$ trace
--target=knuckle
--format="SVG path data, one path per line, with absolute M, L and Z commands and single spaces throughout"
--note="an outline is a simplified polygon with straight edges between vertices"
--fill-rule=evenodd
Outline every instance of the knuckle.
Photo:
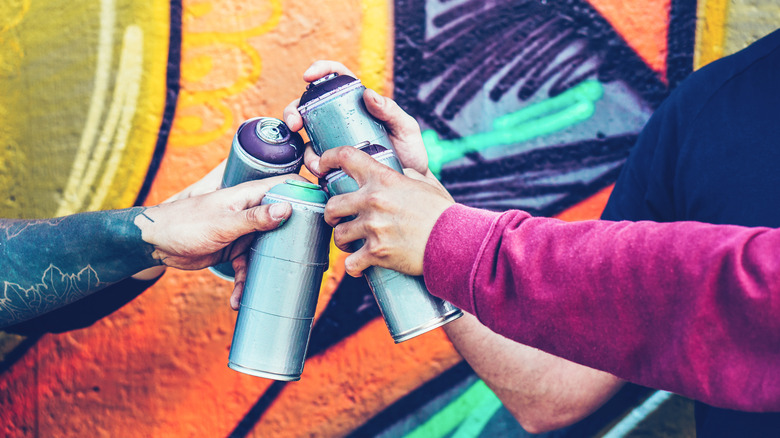
M 377 209 L 385 206 L 386 201 L 382 193 L 375 191 L 366 194 L 365 199 L 365 204 L 372 209 Z
M 347 160 L 351 157 L 354 150 L 351 146 L 345 146 L 339 148 L 337 153 L 337 157 L 339 161 L 343 161 Z
M 343 225 L 339 225 L 335 227 L 334 226 L 333 236 L 334 242 L 338 245 L 336 246 L 340 246 L 346 243 L 345 238 L 345 230 Z
M 244 215 L 246 220 L 251 223 L 261 226 L 269 222 L 270 217 L 268 213 L 268 206 L 264 206 L 259 208 L 251 208 L 244 211 Z
M 384 244 L 374 241 L 368 249 L 368 253 L 373 257 L 377 259 L 383 259 L 387 257 L 389 253 L 389 248 Z
M 336 242 L 334 241 L 336 245 L 337 248 L 343 252 L 348 253 L 354 252 L 351 249 L 350 245 L 347 243 L 342 243 Z

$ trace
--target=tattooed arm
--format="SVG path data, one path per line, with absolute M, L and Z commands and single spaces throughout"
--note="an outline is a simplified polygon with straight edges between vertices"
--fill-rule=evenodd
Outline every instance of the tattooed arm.
M 147 268 L 162 263 L 152 257 L 153 247 L 141 240 L 141 231 L 133 222 L 136 216 L 143 214 L 145 208 L 138 207 L 125 210 L 86 213 L 49 220 L 0 220 L 0 250 L 0 276 L 2 280 L 3 294 L 0 298 L 0 327 L 34 317 L 75 301 L 91 293 Z
M 199 269 L 226 261 L 239 259 L 249 245 L 252 231 L 266 231 L 276 227 L 292 213 L 289 204 L 274 204 L 280 207 L 258 206 L 267 189 L 291 176 L 284 176 L 244 184 L 217 192 L 178 200 L 153 207 L 137 207 L 129 209 L 86 213 L 46 220 L 0 220 L 0 327 L 11 325 L 45 313 L 75 301 L 147 268 L 163 265 L 183 269 Z

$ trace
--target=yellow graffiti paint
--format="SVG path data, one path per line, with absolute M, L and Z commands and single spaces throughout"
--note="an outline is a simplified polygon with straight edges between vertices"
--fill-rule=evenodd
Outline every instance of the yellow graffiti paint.
M 392 58 L 391 34 L 392 30 L 391 13 L 391 6 L 387 0 L 362 0 L 362 26 L 360 38 L 359 75 L 361 80 L 367 87 L 375 90 L 380 93 L 384 93 L 385 84 L 389 81 L 391 66 L 388 65 L 388 60 Z
M 697 69 L 713 61 L 741 50 L 762 37 L 780 27 L 780 5 L 774 0 L 702 0 L 698 2 L 696 47 L 694 57 L 694 65 Z
M 182 66 L 182 78 L 192 82 L 198 82 L 207 79 L 215 66 L 214 53 L 219 54 L 224 51 L 216 49 L 223 45 L 229 49 L 238 49 L 248 62 L 242 65 L 236 77 L 229 84 L 216 88 L 210 89 L 184 88 L 179 96 L 178 109 L 184 111 L 197 107 L 203 107 L 213 110 L 188 114 L 188 123 L 182 123 L 176 119 L 170 139 L 173 146 L 200 146 L 216 140 L 232 130 L 236 118 L 229 106 L 225 104 L 225 100 L 239 95 L 253 86 L 260 76 L 262 69 L 262 60 L 256 49 L 250 44 L 249 40 L 267 33 L 278 25 L 282 12 L 281 0 L 268 1 L 269 14 L 265 21 L 250 29 L 227 32 L 208 31 L 200 32 L 191 32 L 184 35 L 182 46 L 184 51 L 193 51 L 204 48 L 210 48 L 213 52 L 205 52 L 184 62 Z M 210 4 L 197 4 L 195 8 L 188 10 L 188 15 L 195 17 L 202 17 L 213 10 Z M 215 113 L 220 120 L 215 123 L 208 124 L 203 121 L 196 123 L 191 119 Z
M 141 50 L 143 42 L 143 33 L 138 26 L 129 26 L 125 31 L 119 74 L 116 81 L 123 86 L 116 88 L 109 115 L 111 122 L 106 124 L 112 129 L 106 129 L 100 139 L 113 138 L 113 144 L 103 174 L 89 205 L 88 210 L 95 210 L 100 209 L 113 185 L 112 181 L 118 170 L 126 149 L 129 135 L 132 127 L 132 120 L 136 112 L 143 71 L 143 54 Z
M 161 1 L 135 2 L 129 0 L 73 1 L 65 8 L 55 1 L 6 1 L 0 8 L 0 108 L 5 126 L 0 135 L 4 147 L 0 152 L 3 169 L 0 185 L 8 194 L 0 206 L 0 214 L 7 217 L 48 217 L 92 209 L 129 207 L 138 195 L 153 156 L 165 108 L 170 15 L 170 3 Z
M 727 10 L 725 41 L 723 45 L 724 49 L 724 55 L 734 53 L 746 47 L 750 44 L 780 27 L 780 4 L 775 0 L 730 0 Z
M 26 14 L 30 6 L 30 0 L 10 0 L 0 4 L 0 38 L 8 31 L 18 25 Z
M 725 30 L 725 23 L 727 14 L 728 0 L 700 0 L 698 3 L 696 36 L 696 47 L 694 53 L 694 69 L 697 69 L 709 63 L 722 57 L 724 52 Z

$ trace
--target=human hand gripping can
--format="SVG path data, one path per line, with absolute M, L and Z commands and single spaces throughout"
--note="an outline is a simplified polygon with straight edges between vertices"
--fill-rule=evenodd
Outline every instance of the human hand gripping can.
M 256 180 L 291 173 L 296 173 L 300 170 L 303 160 L 304 144 L 300 134 L 291 131 L 284 122 L 278 119 L 269 117 L 255 117 L 244 122 L 239 128 L 234 136 L 222 180 L 220 188 L 231 187 L 252 180 Z M 230 261 L 209 268 L 216 276 L 233 282 L 235 274 Z
M 263 198 L 262 204 L 289 202 L 294 210 L 289 219 L 277 229 L 259 234 L 251 244 L 247 278 L 238 313 L 228 366 L 236 371 L 276 380 L 289 381 L 299 380 L 303 369 L 323 273 L 327 269 L 331 229 L 324 221 L 324 211 L 327 195 L 319 186 L 296 180 L 288 180 L 283 184 L 275 185 Z
M 298 108 L 315 152 L 320 155 L 327 150 L 346 145 L 361 147 L 381 162 L 402 173 L 402 168 L 394 153 L 393 146 L 384 126 L 366 110 L 363 100 L 364 86 L 354 77 L 334 73 L 310 84 L 302 96 Z M 428 291 L 422 278 L 404 275 L 384 268 L 372 267 L 365 271 L 365 275 L 378 304 L 394 342 L 399 343 L 443 325 L 461 316 L 463 312 L 450 303 L 433 296 Z M 342 172 L 335 172 L 328 177 L 328 189 L 332 195 L 352 192 L 359 188 L 355 181 Z

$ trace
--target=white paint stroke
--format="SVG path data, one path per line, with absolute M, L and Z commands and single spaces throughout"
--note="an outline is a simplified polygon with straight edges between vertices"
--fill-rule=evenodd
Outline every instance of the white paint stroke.
M 639 406 L 634 409 L 619 422 L 608 432 L 601 438 L 621 438 L 625 437 L 630 433 L 643 421 L 651 414 L 656 411 L 659 407 L 671 397 L 671 393 L 664 391 L 657 391 L 652 395 Z
M 111 153 L 109 157 L 101 180 L 89 206 L 88 210 L 96 210 L 100 209 L 111 187 L 127 145 L 127 141 L 132 127 L 133 118 L 137 111 L 137 107 L 143 73 L 143 49 L 144 35 L 142 29 L 138 26 L 127 26 L 124 36 L 120 63 L 120 69 L 115 90 L 115 97 L 109 114 L 113 113 L 114 105 L 118 106 L 120 114 L 116 133 L 111 144 Z
M 116 18 L 116 13 L 114 0 L 101 0 L 100 23 L 98 42 L 98 49 L 95 74 L 95 83 L 85 125 L 71 170 L 56 216 L 71 214 L 78 212 L 85 199 L 79 195 L 79 188 L 84 185 L 84 174 L 91 155 L 100 122 L 103 115 L 110 78 L 114 40 L 113 36 Z

